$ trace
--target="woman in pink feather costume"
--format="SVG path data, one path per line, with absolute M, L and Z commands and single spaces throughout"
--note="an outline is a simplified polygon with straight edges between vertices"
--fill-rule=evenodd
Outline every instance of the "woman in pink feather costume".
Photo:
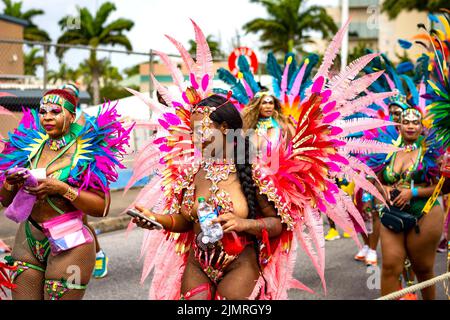
M 252 178 L 252 171 L 249 159 L 248 138 L 245 159 L 238 159 L 238 142 L 229 139 L 232 130 L 242 129 L 242 120 L 238 110 L 227 99 L 217 95 L 213 95 L 199 102 L 191 115 L 191 128 L 194 132 L 194 143 L 201 146 L 202 151 L 213 143 L 209 139 L 198 141 L 195 137 L 204 137 L 209 130 L 223 136 L 223 145 L 218 145 L 212 158 L 204 157 L 200 164 L 194 163 L 190 174 L 179 178 L 188 189 L 180 196 L 180 213 L 168 214 L 156 214 L 140 206 L 135 207 L 152 219 L 162 224 L 165 231 L 190 234 L 191 243 L 185 243 L 190 247 L 181 281 L 180 299 L 196 300 L 201 299 L 247 299 L 252 293 L 261 272 L 260 252 L 260 240 L 278 236 L 282 228 L 280 219 L 265 197 L 256 194 L 256 190 Z M 221 223 L 225 237 L 217 242 L 206 245 L 202 242 L 203 233 L 197 215 L 198 197 L 203 197 L 215 208 L 220 207 L 219 216 L 214 222 Z M 136 217 L 133 221 L 143 228 L 152 229 L 152 225 Z M 196 135 L 195 123 L 202 124 L 200 135 Z M 221 137 L 215 136 L 215 142 Z M 232 153 L 231 157 L 224 156 Z
M 392 152 L 399 150 L 382 143 L 345 137 L 351 133 L 387 125 L 385 121 L 361 120 L 347 121 L 343 118 L 393 94 L 389 92 L 358 97 L 382 72 L 359 79 L 357 75 L 377 54 L 367 55 L 356 60 L 338 75 L 330 79 L 329 70 L 338 53 L 348 21 L 336 35 L 328 48 L 322 63 L 303 99 L 298 96 L 302 75 L 300 71 L 290 92 L 282 91 L 285 102 L 280 109 L 294 126 L 292 139 L 288 138 L 289 130 L 283 130 L 283 122 L 270 128 L 269 150 L 254 158 L 247 157 L 248 143 L 237 143 L 234 156 L 245 156 L 245 165 L 223 161 L 208 163 L 212 153 L 202 152 L 205 140 L 198 140 L 198 136 L 211 137 L 211 133 L 218 130 L 220 134 L 214 136 L 214 142 L 220 141 L 245 125 L 231 102 L 232 93 L 220 99 L 212 94 L 213 64 L 206 37 L 193 20 L 197 45 L 196 59 L 192 58 L 179 41 L 167 36 L 180 52 L 189 81 L 165 53 L 157 52 L 170 72 L 180 94 L 175 97 L 154 78 L 155 85 L 167 107 L 143 94 L 130 90 L 158 114 L 158 136 L 141 150 L 135 160 L 135 171 L 129 185 L 152 173 L 156 173 L 148 185 L 141 191 L 133 205 L 150 219 L 160 223 L 165 231 L 146 230 L 141 252 L 144 263 L 141 283 L 153 272 L 149 298 L 154 299 L 276 299 L 288 299 L 288 289 L 310 290 L 292 275 L 300 246 L 310 259 L 320 278 L 325 291 L 325 247 L 321 212 L 326 214 L 358 241 L 351 218 L 364 225 L 361 217 L 351 198 L 336 185 L 336 178 L 346 178 L 384 202 L 383 196 L 365 176 L 376 174 L 351 154 L 385 151 Z M 222 213 L 216 221 L 222 224 L 224 239 L 209 248 L 199 244 L 200 227 L 196 216 L 197 196 L 212 197 L 210 204 Z M 276 100 L 269 101 L 270 95 L 262 95 L 259 100 L 266 98 L 268 106 L 260 109 L 259 102 L 252 111 L 253 121 L 245 128 L 254 128 L 263 110 L 263 117 L 275 116 Z M 135 223 L 142 227 L 152 229 L 151 223 L 136 219 Z M 225 150 L 233 150 L 232 139 L 227 141 Z M 242 140 L 242 134 L 233 137 Z

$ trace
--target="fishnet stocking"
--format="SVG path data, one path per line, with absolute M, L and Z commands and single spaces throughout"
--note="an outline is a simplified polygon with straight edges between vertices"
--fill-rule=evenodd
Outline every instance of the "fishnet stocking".
M 51 255 L 49 257 L 45 275 L 45 279 L 54 280 L 59 280 L 64 279 L 71 283 L 78 285 L 87 285 L 91 277 L 95 263 L 95 242 L 82 245 L 68 251 L 59 254 L 55 256 Z M 74 289 L 69 291 L 62 296 L 61 300 L 79 300 L 83 298 L 85 290 Z M 49 300 L 49 296 L 45 289 L 45 299 Z
M 17 287 L 12 292 L 12 300 L 43 300 L 44 296 L 43 291 L 44 273 L 33 269 L 29 269 L 24 271 L 15 278 L 14 283 Z M 24 223 L 21 223 L 17 232 L 11 256 L 16 260 L 32 264 L 45 269 L 45 266 L 36 259 L 30 249 L 26 239 L 25 232 Z M 41 240 L 44 238 L 42 234 L 33 227 L 31 227 L 32 233 L 35 238 Z

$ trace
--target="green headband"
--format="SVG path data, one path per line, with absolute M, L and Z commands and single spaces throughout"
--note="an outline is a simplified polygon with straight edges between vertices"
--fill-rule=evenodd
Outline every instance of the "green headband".
M 64 89 L 68 89 L 72 90 L 75 94 L 76 97 L 79 98 L 79 89 L 74 85 L 70 83 L 68 84 L 63 84 L 60 88 L 64 90 Z
M 412 107 L 408 104 L 406 96 L 401 94 L 396 94 L 398 95 L 389 98 L 389 105 L 396 105 L 400 107 L 403 111 Z
M 48 104 L 55 104 L 60 106 L 72 113 L 75 113 L 75 106 L 67 100 L 57 95 L 51 94 L 47 95 L 46 95 L 41 99 L 40 103 L 41 105 Z

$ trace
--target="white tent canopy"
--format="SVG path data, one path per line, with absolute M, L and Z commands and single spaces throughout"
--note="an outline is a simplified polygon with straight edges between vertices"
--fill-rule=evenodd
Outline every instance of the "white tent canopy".
M 116 100 L 109 102 L 113 105 L 117 104 L 117 110 L 119 114 L 124 118 L 132 120 L 141 120 L 145 121 L 150 119 L 151 114 L 148 106 L 142 102 L 139 98 L 135 96 L 130 94 L 130 96 L 122 99 Z M 91 106 L 82 110 L 89 115 L 94 116 L 97 114 L 99 109 L 101 105 Z M 148 95 L 148 93 L 143 93 Z

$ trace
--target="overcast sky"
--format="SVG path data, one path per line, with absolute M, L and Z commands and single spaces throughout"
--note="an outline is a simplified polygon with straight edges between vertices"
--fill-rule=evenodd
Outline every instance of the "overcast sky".
M 195 20 L 205 33 L 214 35 L 216 39 L 220 37 L 223 49 L 227 52 L 231 47 L 231 41 L 238 31 L 241 35 L 241 44 L 254 48 L 258 46 L 257 35 L 245 35 L 242 31 L 242 25 L 257 17 L 266 17 L 266 12 L 262 6 L 246 0 L 110 0 L 117 5 L 117 11 L 112 14 L 111 19 L 121 17 L 130 19 L 135 22 L 134 28 L 127 34 L 135 51 L 141 51 L 148 52 L 150 48 L 170 53 L 177 53 L 169 41 L 163 35 L 169 34 L 187 46 L 188 40 L 194 38 L 194 33 L 189 18 Z M 48 32 L 55 42 L 61 32 L 57 23 L 63 15 L 77 15 L 76 6 L 88 7 L 94 12 L 105 0 L 48 0 L 44 1 L 32 0 L 23 0 L 25 10 L 32 8 L 40 8 L 45 11 L 45 15 L 35 18 L 35 23 Z M 338 0 L 320 0 L 321 5 L 337 5 Z M 113 63 L 125 63 L 122 58 L 117 61 L 113 56 Z M 307 4 L 317 4 L 317 1 L 309 0 Z M 4 5 L 0 2 L 0 11 L 3 11 Z M 72 60 L 76 59 L 72 53 Z

